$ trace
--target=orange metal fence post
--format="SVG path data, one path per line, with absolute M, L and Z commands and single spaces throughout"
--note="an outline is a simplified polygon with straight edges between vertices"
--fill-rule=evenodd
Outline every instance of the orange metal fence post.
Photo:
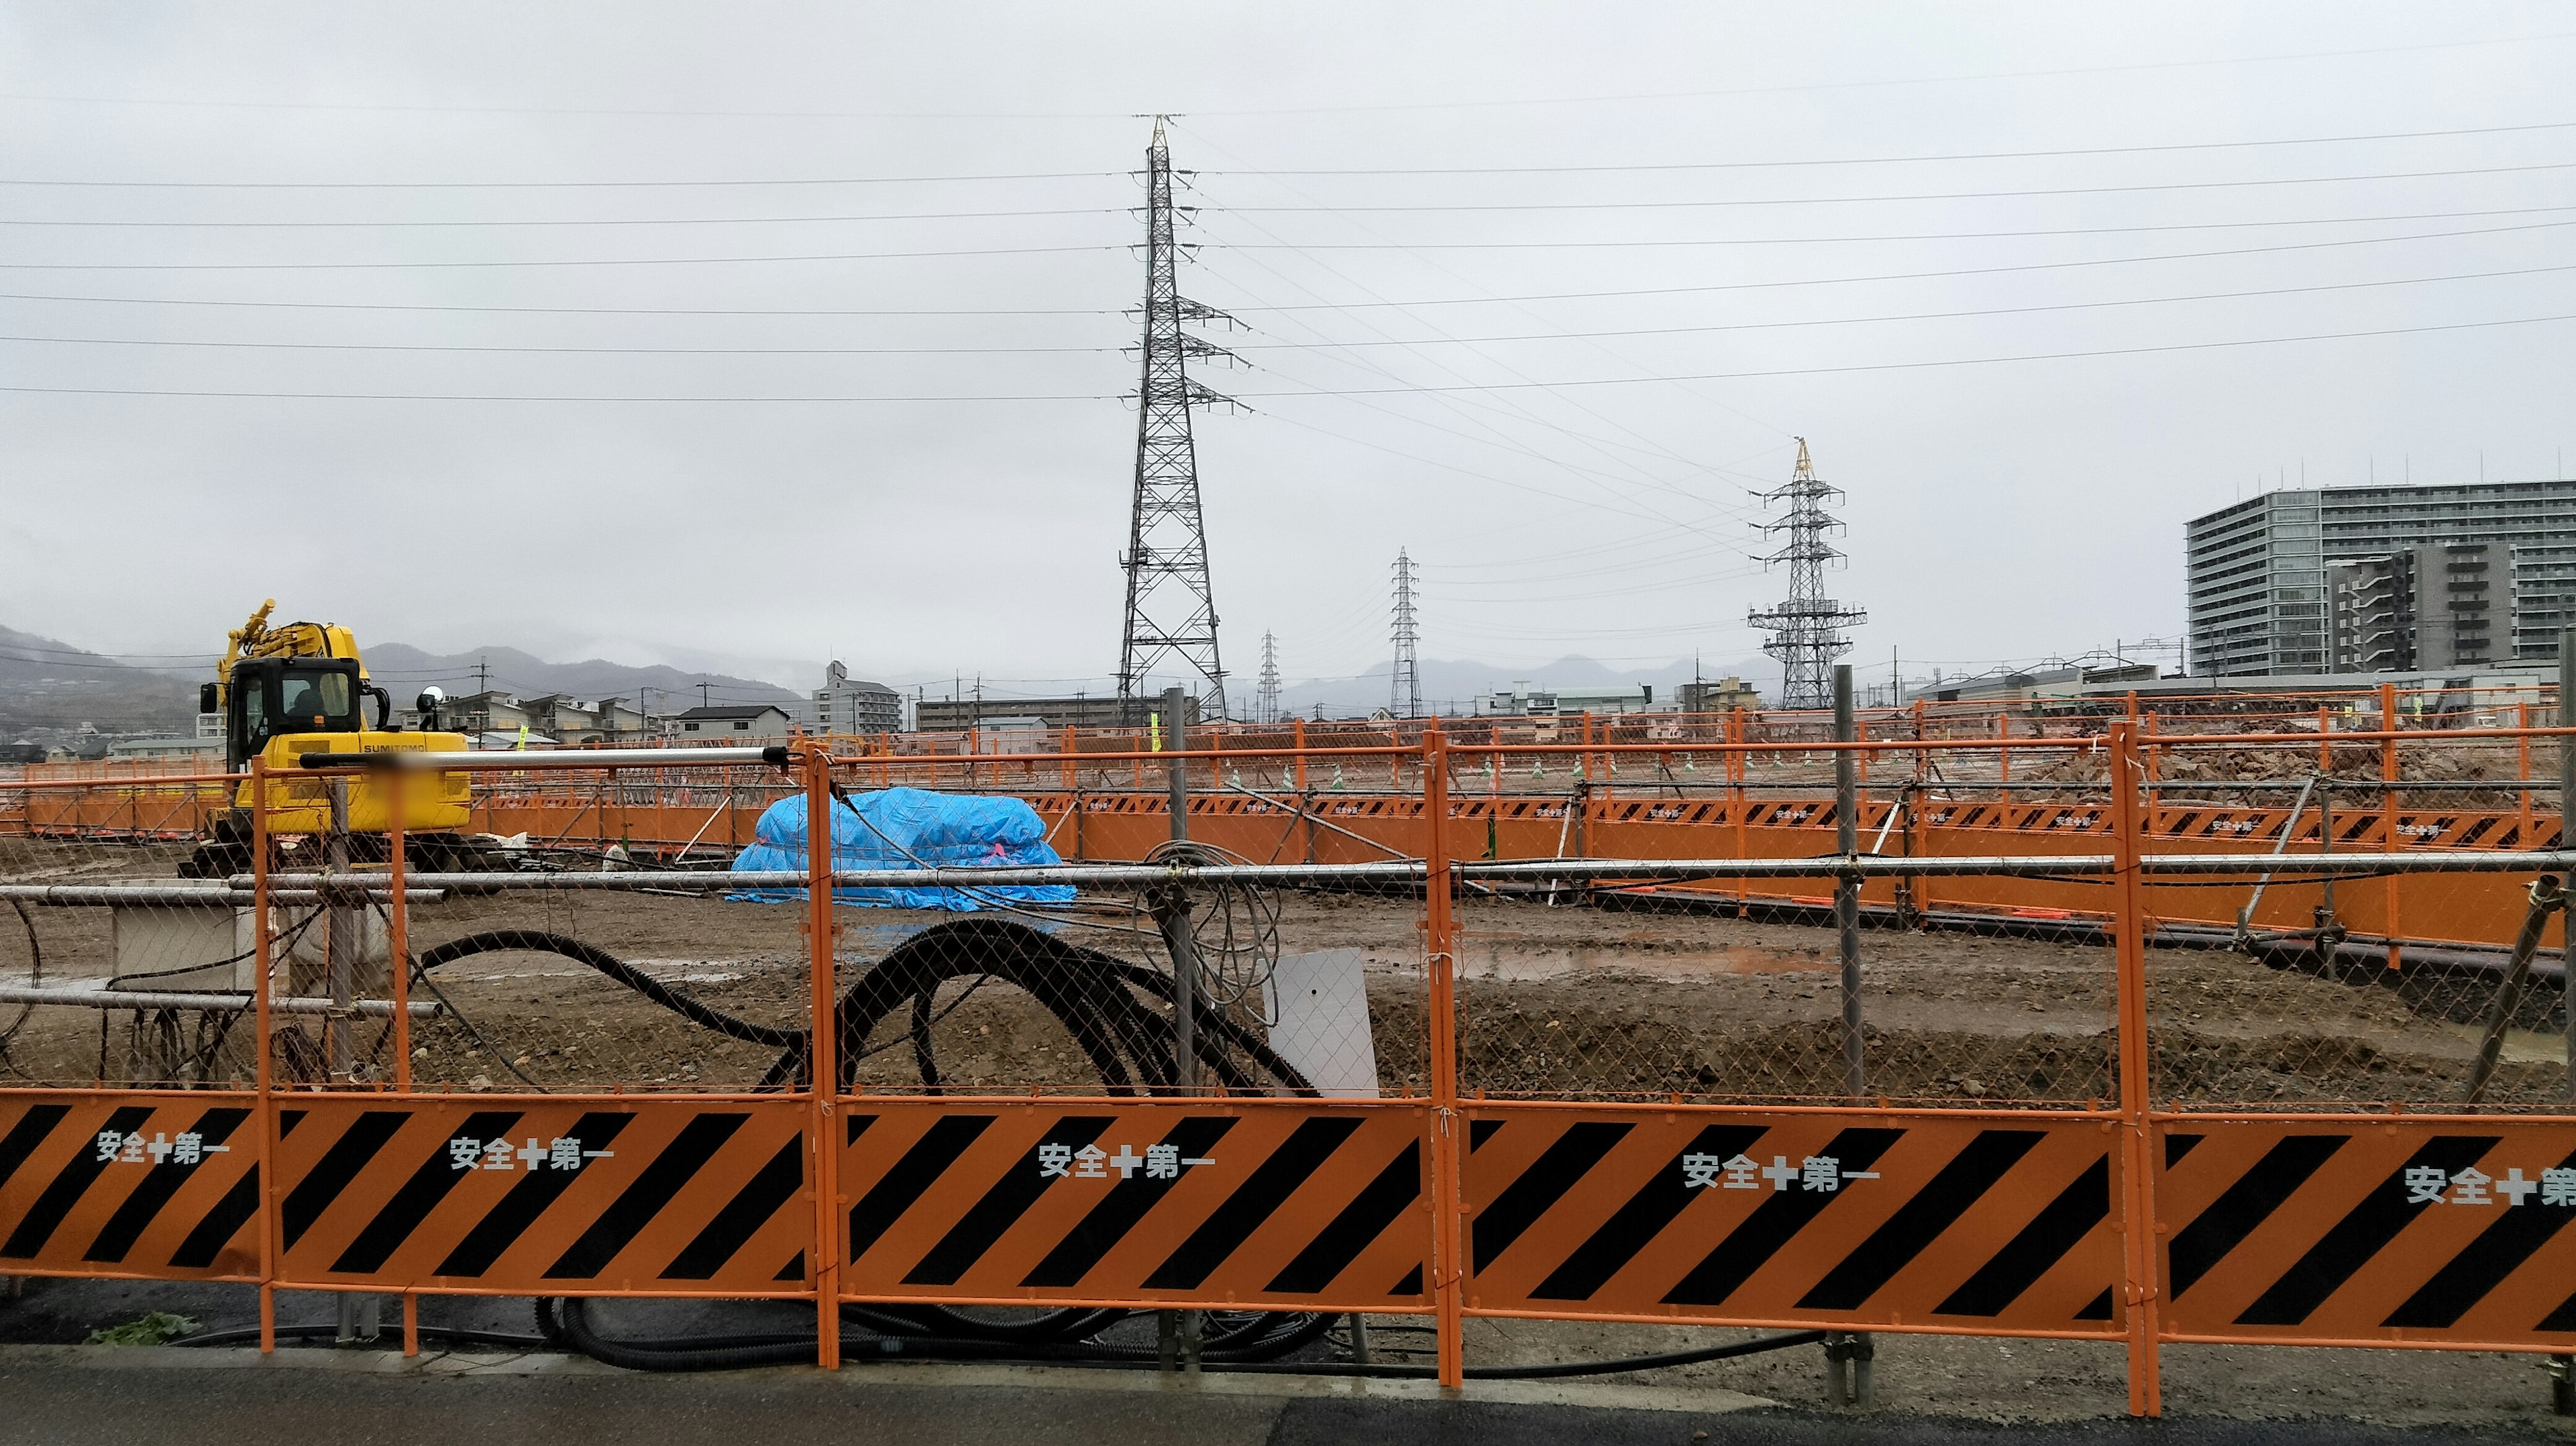
M 1461 1172 L 1458 1064 L 1455 1019 L 1454 945 L 1455 923 L 1450 892 L 1452 881 L 1447 835 L 1448 789 L 1446 740 L 1436 723 L 1423 734 L 1421 762 L 1426 823 L 1426 935 L 1432 1108 L 1433 1240 L 1438 1380 L 1446 1388 L 1463 1386 L 1464 1212 Z
M 829 1370 L 839 1367 L 839 1210 L 837 1180 L 838 1143 L 835 1109 L 838 1090 L 837 1063 L 831 777 L 828 753 L 810 745 L 804 758 L 808 841 L 808 925 L 811 986 L 808 1063 L 813 1105 L 811 1159 L 815 1214 L 814 1256 L 818 1330 L 818 1367 Z
M 2161 1415 L 2158 1309 L 2161 1295 L 2148 1118 L 2149 1087 L 2144 960 L 2145 919 L 2139 860 L 2144 846 L 2139 794 L 2143 784 L 2132 722 L 2119 719 L 2111 727 L 2115 866 L 2114 922 L 2124 1186 L 2120 1225 L 2124 1247 L 2129 1358 L 2129 1404 L 2132 1415 Z
M 267 772 L 264 758 L 250 759 L 254 963 L 255 1081 L 258 1146 L 260 1269 L 259 1308 L 260 1352 L 275 1353 L 275 1285 L 278 1248 L 276 1163 L 277 1147 L 277 1117 L 273 1100 L 271 1013 L 272 956 L 270 930 L 269 843 L 267 824 Z
M 2517 740 L 2518 762 L 2518 779 L 2525 785 L 2518 793 L 2519 828 L 2516 837 L 2519 847 L 2530 848 L 2533 822 L 2532 792 L 2528 786 L 2532 778 L 2532 748 L 2528 731 L 2533 725 L 2533 709 L 2530 703 L 2516 704 L 2516 728 L 2524 733 Z
M 2400 849 L 2396 782 L 2401 774 L 2397 738 L 2396 687 L 2392 684 L 2381 684 L 2379 689 L 2381 714 L 2382 748 L 2381 763 L 2383 783 L 2382 798 L 2383 852 L 2394 853 Z M 2402 965 L 2400 917 L 2400 877 L 2393 870 L 2384 882 L 2385 913 L 2384 934 L 2388 941 L 2386 964 L 2394 970 Z

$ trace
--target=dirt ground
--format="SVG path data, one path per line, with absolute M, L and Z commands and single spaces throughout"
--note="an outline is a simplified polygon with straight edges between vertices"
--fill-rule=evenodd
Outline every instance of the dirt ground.
M 1718 1099 L 1839 1096 L 1843 1077 L 1840 974 L 1831 931 L 1805 923 L 1572 906 L 1477 898 L 1460 907 L 1459 990 L 1463 1085 L 1489 1094 Z M 413 1075 L 424 1085 L 470 1090 L 522 1087 L 748 1088 L 769 1074 L 782 1048 L 704 1028 L 531 936 L 580 940 L 717 1012 L 776 1031 L 802 1031 L 808 1010 L 801 909 L 790 904 L 568 890 L 447 899 L 413 906 L 409 934 L 416 955 L 470 936 L 514 931 L 515 944 L 441 963 L 417 993 L 443 1009 L 414 1027 Z M 2149 961 L 2159 1098 L 2204 1104 L 2456 1100 L 2474 1057 L 2488 980 L 2324 976 L 2217 951 L 2156 949 Z M 2116 1093 L 2112 956 L 2099 941 L 1865 930 L 1861 1000 L 1870 1093 L 1898 1100 L 2083 1103 Z M 1361 949 L 1380 1086 L 1391 1092 L 1427 1090 L 1425 986 L 1418 900 L 1293 893 L 1278 900 L 1278 950 Z M 957 1088 L 1096 1088 L 1102 1075 L 1060 1019 L 1008 984 L 953 982 L 938 992 L 926 1029 L 940 1081 Z M 135 1077 L 151 1063 L 154 1019 L 85 1009 L 0 1006 L 0 1032 L 24 1012 L 0 1072 L 64 1083 Z M 27 929 L 40 938 L 48 983 L 99 983 L 112 968 L 105 910 L 51 908 L 0 921 L 0 979 L 28 977 Z M 2543 1015 L 2509 1035 L 2490 1100 L 2546 1102 L 2565 1078 L 2555 1021 Z M 840 954 L 845 989 L 902 940 L 960 916 L 927 910 L 843 909 Z M 1046 927 L 1065 940 L 1149 966 L 1163 957 L 1149 920 L 1111 899 Z M 908 1016 L 897 1014 L 871 1033 L 858 1076 L 870 1088 L 900 1088 L 924 1082 Z M 211 1080 L 248 1077 L 246 1022 L 171 1020 Z M 363 1020 L 352 1037 L 358 1073 L 390 1074 L 389 1029 Z M 1257 995 L 1243 994 L 1235 1012 L 1258 1028 Z

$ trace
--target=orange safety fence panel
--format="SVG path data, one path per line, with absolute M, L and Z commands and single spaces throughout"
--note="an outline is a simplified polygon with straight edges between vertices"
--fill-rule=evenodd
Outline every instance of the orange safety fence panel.
M 2117 1135 L 2108 1121 L 2026 1115 L 1747 1111 L 1721 1107 L 1583 1109 L 1478 1105 L 1467 1107 L 1468 1310 L 1492 1314 L 2097 1336 L 2121 1334 L 2122 1254 L 2115 1210 L 2121 1172 Z
M 256 1280 L 261 1264 L 254 1222 L 259 1206 L 256 1095 L 209 1093 L 0 1092 L 0 1273 Z
M 432 1099 L 381 1096 L 280 1101 L 279 1275 L 296 1284 L 444 1289 L 547 1295 L 604 1293 L 751 1296 L 809 1293 L 813 1222 L 805 1131 L 811 1107 L 801 1102 L 593 1097 Z
M 846 1146 L 840 1177 L 848 1235 L 842 1289 L 853 1298 L 988 1302 L 1146 1303 L 1258 1306 L 1275 1309 L 1398 1312 L 1428 1311 L 1427 1270 L 1432 1234 L 1425 1134 L 1429 1111 L 1419 1104 L 1327 1105 L 1309 1101 L 1121 1102 L 890 1101 L 866 1098 L 844 1101 Z
M 2576 1350 L 2576 1217 L 2576 1120 L 2410 1117 L 2322 1122 L 2174 1119 L 2158 1124 L 2156 1197 L 2166 1285 L 2163 1327 L 2171 1338 Z

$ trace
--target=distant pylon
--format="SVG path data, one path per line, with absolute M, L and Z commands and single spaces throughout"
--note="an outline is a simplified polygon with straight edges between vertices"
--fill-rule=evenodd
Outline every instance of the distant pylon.
M 1262 642 L 1262 659 L 1256 699 L 1256 720 L 1269 725 L 1280 721 L 1279 703 L 1280 679 L 1276 656 L 1275 635 L 1265 630 Z
M 1196 468 L 1191 408 L 1231 402 L 1188 378 L 1185 361 L 1193 356 L 1234 360 L 1230 352 L 1182 332 L 1182 321 L 1233 320 L 1223 313 L 1182 298 L 1177 292 L 1172 173 L 1162 117 L 1157 118 L 1147 157 L 1147 264 L 1137 447 L 1129 544 L 1120 561 L 1126 577 L 1126 602 L 1118 688 L 1123 712 L 1140 717 L 1152 675 L 1173 676 L 1199 696 L 1201 717 L 1227 717 L 1228 710 Z
M 1749 625 L 1773 634 L 1764 651 L 1784 664 L 1781 706 L 1786 709 L 1823 709 L 1833 707 L 1831 665 L 1852 646 L 1840 630 L 1866 622 L 1866 612 L 1824 596 L 1822 577 L 1827 566 L 1845 558 L 1826 538 L 1844 525 L 1823 510 L 1826 503 L 1844 494 L 1815 477 L 1804 438 L 1798 438 L 1798 457 L 1789 484 L 1762 496 L 1766 505 L 1786 501 L 1788 513 L 1763 527 L 1765 535 L 1786 531 L 1788 545 L 1761 560 L 1767 565 L 1786 563 L 1789 571 L 1789 597 L 1772 609 L 1750 612 Z
M 1400 718 L 1420 717 L 1420 686 L 1417 651 L 1418 637 L 1413 589 L 1413 571 L 1406 551 L 1401 549 L 1394 565 L 1395 591 L 1393 622 L 1394 659 L 1392 672 L 1390 711 Z

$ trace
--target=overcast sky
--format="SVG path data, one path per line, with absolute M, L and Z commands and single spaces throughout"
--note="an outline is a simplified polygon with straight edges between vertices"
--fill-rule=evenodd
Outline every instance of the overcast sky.
M 2180 630 L 2183 520 L 2263 486 L 2550 476 L 2567 441 L 2576 228 L 2576 8 L 2562 5 L 1718 6 L 118 5 L 19 3 L 0 20 L 0 624 L 128 655 L 203 654 L 262 597 L 375 639 L 639 662 L 729 659 L 791 682 L 828 654 L 889 680 L 980 673 L 1001 692 L 1095 687 L 1116 668 L 1133 433 L 1142 113 L 1171 111 L 1174 165 L 1195 172 L 1183 291 L 1246 323 L 1208 333 L 1250 364 L 1197 374 L 1251 409 L 1199 418 L 1201 473 L 1227 664 L 1247 692 L 1267 629 L 1292 680 L 1384 664 L 1390 563 L 1401 545 L 1421 567 L 1423 653 L 1517 669 L 1575 652 L 1636 668 L 1757 653 L 1744 612 L 1776 599 L 1752 493 L 1786 481 L 1799 434 L 1842 488 L 1862 680 L 2066 654 Z

